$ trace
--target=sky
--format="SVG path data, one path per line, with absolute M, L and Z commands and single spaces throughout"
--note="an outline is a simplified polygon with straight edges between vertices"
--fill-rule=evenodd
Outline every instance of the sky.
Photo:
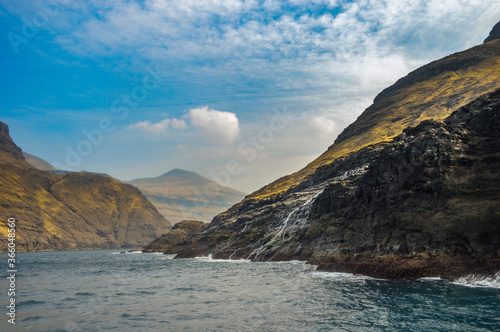
M 383 1 L 301 0 L 145 0 L 141 1 L 103 0 L 76 1 L 68 0 L 0 0 L 0 120 L 8 124 L 14 141 L 26 152 L 39 156 L 60 169 L 106 173 L 121 180 L 158 176 L 175 168 L 195 171 L 220 183 L 249 193 L 282 176 L 298 171 L 326 150 L 342 130 L 359 116 L 379 92 L 413 70 L 431 61 L 481 43 L 500 18 L 500 5 L 490 0 L 387 0 Z

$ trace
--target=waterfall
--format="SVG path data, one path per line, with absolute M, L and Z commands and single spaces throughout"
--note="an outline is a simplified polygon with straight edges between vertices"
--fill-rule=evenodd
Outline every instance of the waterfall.
M 342 181 L 348 181 L 365 173 L 369 167 L 369 163 L 357 168 L 348 170 L 337 176 L 315 185 L 301 191 L 295 192 L 287 196 L 282 202 L 286 207 L 280 214 L 277 221 L 270 225 L 271 231 L 274 235 L 270 240 L 266 241 L 250 253 L 248 258 L 258 258 L 261 254 L 267 250 L 280 245 L 299 231 L 306 228 L 309 224 L 310 220 L 310 211 L 313 204 L 316 199 L 324 190 L 329 184 Z M 247 230 L 252 221 L 247 221 L 242 233 Z
M 248 257 L 249 258 L 253 257 L 256 258 L 260 256 L 269 246 L 276 244 L 279 238 L 284 238 L 288 234 L 292 234 L 305 227 L 306 227 L 309 221 L 310 209 L 315 200 L 323 191 L 327 184 L 324 183 L 320 185 L 312 187 L 310 191 L 302 193 L 302 204 L 301 204 L 288 213 L 284 221 L 279 223 L 281 225 L 272 239 L 268 241 L 253 251 Z M 303 201 L 304 196 L 309 198 Z M 295 197 L 295 204 L 297 200 Z
M 301 205 L 290 212 L 285 220 L 283 224 L 276 234 L 272 241 L 273 241 L 279 237 L 284 238 L 285 232 L 290 233 L 298 230 L 305 226 L 309 222 L 310 209 L 315 199 L 323 192 L 324 188 L 323 189 L 310 198 L 305 202 Z

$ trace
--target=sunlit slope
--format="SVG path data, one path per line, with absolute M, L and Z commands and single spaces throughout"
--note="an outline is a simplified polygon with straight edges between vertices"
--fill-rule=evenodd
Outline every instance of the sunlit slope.
M 0 250 L 7 248 L 7 218 L 16 218 L 16 247 L 20 250 L 25 249 L 48 250 L 87 249 L 101 249 L 133 246 L 140 247 L 167 232 L 171 228 L 170 224 L 141 193 L 138 189 L 107 176 L 83 173 L 72 173 L 64 175 L 58 175 L 36 169 L 25 162 L 22 152 L 11 140 L 7 126 L 0 121 Z
M 352 124 L 343 131 L 332 146 L 323 154 L 300 171 L 277 180 L 250 195 L 249 198 L 258 199 L 273 196 L 298 184 L 314 172 L 317 168 L 330 163 L 338 158 L 376 143 L 387 141 L 401 133 L 404 128 L 416 125 L 424 120 L 431 119 L 441 121 L 459 107 L 463 106 L 485 93 L 498 89 L 500 85 L 500 40 L 495 40 L 488 43 L 474 47 L 468 50 L 448 56 L 440 60 L 431 63 L 412 72 L 378 95 L 372 105 Z
M 169 230 L 170 225 L 135 187 L 121 183 L 109 177 L 79 173 L 74 173 L 63 176 L 54 175 L 31 168 L 27 168 L 0 162 L 0 197 L 2 208 L 0 212 L 0 249 L 4 248 L 7 231 L 5 220 L 13 216 L 17 221 L 17 243 L 19 248 L 42 249 L 83 249 L 114 248 L 126 246 L 142 246 Z

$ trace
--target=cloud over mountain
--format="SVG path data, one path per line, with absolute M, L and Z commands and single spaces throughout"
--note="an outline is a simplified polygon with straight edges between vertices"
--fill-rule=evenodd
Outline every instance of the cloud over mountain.
M 149 121 L 141 121 L 124 128 L 130 130 L 140 130 L 149 134 L 158 135 L 166 134 L 170 129 L 179 130 L 183 130 L 189 127 L 188 123 L 195 128 L 200 128 L 207 137 L 218 143 L 232 143 L 237 139 L 240 133 L 239 121 L 235 113 L 210 109 L 207 105 L 202 107 L 190 109 L 181 119 L 164 119 L 156 123 L 152 123 Z

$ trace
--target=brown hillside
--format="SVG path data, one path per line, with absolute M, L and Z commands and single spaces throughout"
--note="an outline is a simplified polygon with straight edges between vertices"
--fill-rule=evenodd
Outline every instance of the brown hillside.
M 0 212 L 0 249 L 5 249 L 7 245 L 7 219 L 12 217 L 16 219 L 16 246 L 18 250 L 28 249 L 51 250 L 80 249 L 99 249 L 135 246 L 140 247 L 169 230 L 172 226 L 135 187 L 120 182 L 110 177 L 83 173 L 72 173 L 64 175 L 57 175 L 35 169 L 25 161 L 21 149 L 14 144 L 10 137 L 7 125 L 0 121 L 0 200 L 2 208 Z

